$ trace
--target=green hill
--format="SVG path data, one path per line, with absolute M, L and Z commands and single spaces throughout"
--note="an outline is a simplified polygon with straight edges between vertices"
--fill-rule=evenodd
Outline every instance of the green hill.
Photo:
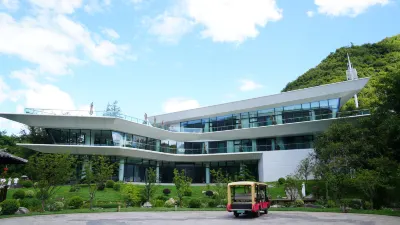
M 359 95 L 360 108 L 369 108 L 372 102 L 376 101 L 375 88 L 379 82 L 379 78 L 396 70 L 400 70 L 400 35 L 396 35 L 374 44 L 366 44 L 359 46 L 343 47 L 338 49 L 333 53 L 332 53 L 317 66 L 311 69 L 290 83 L 282 90 L 283 92 L 310 87 L 315 86 L 332 83 L 344 81 L 346 80 L 347 59 L 347 53 L 350 55 L 353 66 L 357 69 L 359 78 L 366 77 L 370 77 L 371 78 L 369 82 Z M 344 107 L 344 109 L 355 109 L 354 101 L 349 101 Z

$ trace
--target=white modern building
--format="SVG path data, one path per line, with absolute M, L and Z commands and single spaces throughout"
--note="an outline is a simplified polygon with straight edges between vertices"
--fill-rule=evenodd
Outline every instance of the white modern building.
M 24 114 L 8 113 L 0 113 L 1 117 L 35 127 L 45 128 L 49 139 L 43 143 L 25 144 L 19 145 L 44 153 L 69 153 L 79 155 L 107 155 L 112 161 L 120 163 L 116 179 L 135 182 L 143 181 L 146 167 L 156 168 L 160 183 L 172 183 L 173 168 L 185 169 L 187 175 L 191 176 L 194 183 L 210 183 L 213 179 L 210 175 L 210 170 L 220 168 L 231 174 L 237 174 L 244 165 L 261 181 L 274 181 L 294 172 L 299 162 L 313 152 L 313 141 L 316 134 L 327 129 L 332 122 L 339 120 L 353 120 L 370 114 L 367 110 L 361 110 L 341 113 L 340 108 L 363 88 L 370 78 L 364 78 L 256 98 L 148 117 L 145 121 L 113 112 L 74 111 L 39 109 L 26 109 Z

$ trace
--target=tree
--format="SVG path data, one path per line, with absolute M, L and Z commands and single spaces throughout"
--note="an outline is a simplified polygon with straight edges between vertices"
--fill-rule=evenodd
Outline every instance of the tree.
M 350 55 L 351 61 L 358 72 L 359 78 L 370 77 L 369 81 L 365 88 L 358 94 L 358 97 L 361 109 L 372 108 L 375 102 L 379 101 L 377 92 L 382 89 L 381 86 L 381 77 L 392 76 L 394 72 L 398 72 L 400 67 L 400 35 L 395 35 L 395 36 L 387 38 L 377 43 L 371 44 L 366 44 L 359 46 L 343 47 L 338 49 L 333 53 L 329 54 L 321 63 L 314 68 L 312 68 L 292 82 L 288 83 L 286 87 L 283 90 L 284 92 L 306 88 L 321 85 L 339 82 L 346 80 L 345 72 L 347 68 L 347 54 Z M 354 106 L 354 101 L 352 100 L 347 102 L 342 109 L 352 109 Z
M 235 180 L 238 181 L 256 181 L 256 179 L 248 168 L 245 164 L 243 164 L 240 169 L 239 173 L 237 175 Z
M 218 194 L 217 199 L 219 201 L 219 205 L 222 205 L 222 201 L 227 197 L 227 186 L 230 181 L 229 176 L 227 173 L 224 174 L 221 168 L 218 170 L 211 170 L 210 172 L 212 176 L 214 179 L 215 187 Z
M 89 194 L 90 205 L 90 209 L 94 208 L 93 207 L 93 201 L 95 197 L 97 191 L 101 186 L 105 185 L 105 182 L 111 178 L 115 165 L 108 162 L 108 160 L 103 156 L 91 156 L 89 161 L 84 162 L 84 166 L 83 175 L 85 183 L 88 184 Z
M 153 169 L 155 168 L 147 168 L 145 174 L 145 186 L 143 190 L 144 191 L 144 195 L 146 199 L 146 201 L 150 202 L 155 193 L 157 189 L 157 185 L 155 184 L 157 180 L 157 175 L 155 170 Z
M 34 188 L 36 193 L 36 197 L 42 202 L 42 210 L 45 211 L 45 205 L 46 201 L 50 198 L 59 190 L 60 186 L 66 184 L 72 176 L 73 169 L 73 165 L 75 161 L 73 157 L 67 154 L 42 154 L 38 153 L 29 158 L 27 165 L 28 170 L 30 173 L 32 178 L 35 183 Z
M 304 159 L 299 163 L 297 170 L 298 175 L 302 178 L 304 178 L 306 184 L 307 184 L 308 178 L 311 174 L 314 169 L 314 165 L 311 157 L 308 157 Z
M 121 117 L 122 112 L 120 107 L 118 105 L 118 101 L 114 101 L 112 104 L 108 103 L 105 111 L 103 114 L 103 116 L 117 117 Z
M 184 170 L 179 171 L 176 169 L 174 169 L 174 174 L 173 181 L 175 185 L 177 193 L 179 200 L 180 207 L 182 207 L 183 203 L 183 199 L 184 193 L 188 188 L 189 190 L 192 180 L 191 178 L 186 176 Z
M 297 177 L 293 175 L 290 175 L 286 177 L 286 181 L 284 185 L 285 192 L 287 193 L 292 201 L 294 201 L 297 199 L 298 193 L 299 181 Z
M 378 172 L 371 170 L 362 170 L 357 173 L 357 174 L 354 180 L 354 181 L 357 186 L 359 190 L 363 192 L 373 206 L 374 199 L 377 193 L 378 188 L 382 186 L 384 182 L 383 178 Z

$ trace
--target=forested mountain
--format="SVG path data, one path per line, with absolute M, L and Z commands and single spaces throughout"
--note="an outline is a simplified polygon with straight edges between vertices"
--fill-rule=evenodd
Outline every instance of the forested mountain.
M 352 45 L 349 47 L 343 47 L 338 49 L 333 53 L 332 53 L 317 66 L 311 69 L 290 83 L 282 90 L 283 92 L 310 87 L 315 86 L 332 83 L 346 81 L 347 57 L 347 52 L 350 56 L 353 67 L 357 69 L 359 78 L 370 77 L 370 81 L 358 96 L 359 98 L 360 108 L 369 108 L 377 99 L 375 92 L 378 85 L 379 78 L 389 73 L 392 73 L 400 70 L 400 35 L 396 35 L 374 44 L 366 44 L 359 46 Z M 345 105 L 344 109 L 355 109 L 354 101 L 350 101 Z

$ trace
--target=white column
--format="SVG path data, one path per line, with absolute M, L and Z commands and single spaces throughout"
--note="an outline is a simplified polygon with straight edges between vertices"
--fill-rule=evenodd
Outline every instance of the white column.
M 209 184 L 210 182 L 210 165 L 208 162 L 206 165 L 205 171 L 206 175 L 205 173 L 206 177 L 206 183 Z
M 124 165 L 125 161 L 124 159 L 120 159 L 119 168 L 119 181 L 124 181 Z
M 160 183 L 160 175 L 159 166 L 159 162 L 157 162 L 156 167 L 156 183 Z

